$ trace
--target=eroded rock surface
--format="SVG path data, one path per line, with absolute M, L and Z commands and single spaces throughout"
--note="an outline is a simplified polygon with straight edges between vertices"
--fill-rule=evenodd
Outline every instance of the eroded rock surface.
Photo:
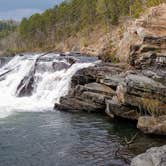
M 144 68 L 151 67 L 151 68 L 155 66 L 157 68 L 162 67 L 166 65 L 166 37 L 157 37 L 147 36 L 145 37 L 144 38 L 142 44 L 134 46 L 131 47 L 130 55 L 129 57 L 129 61 L 130 65 L 131 65 L 138 69 L 142 69 Z
M 140 47 L 140 45 L 142 45 L 140 50 L 141 50 L 145 53 L 148 51 L 146 50 L 154 52 L 156 50 L 158 50 L 158 47 L 165 47 L 165 40 L 163 45 L 159 44 L 158 46 L 158 40 L 161 44 L 161 40 L 165 39 L 166 33 L 166 3 L 151 8 L 139 18 L 133 21 L 133 20 L 127 22 L 123 27 L 125 29 L 123 34 L 121 39 L 120 37 L 118 42 L 117 33 L 114 39 L 116 41 L 115 43 L 114 41 L 117 52 L 117 56 L 121 61 L 128 60 L 130 56 L 128 56 L 132 53 L 130 48 L 134 46 L 135 52 L 136 50 L 137 52 Z M 150 54 L 147 56 L 152 56 L 153 54 L 148 53 Z

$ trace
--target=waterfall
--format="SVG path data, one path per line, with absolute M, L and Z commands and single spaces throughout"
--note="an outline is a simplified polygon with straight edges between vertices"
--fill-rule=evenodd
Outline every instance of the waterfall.
M 96 63 L 93 62 L 81 61 L 77 58 L 75 63 L 71 64 L 72 63 L 68 60 L 74 57 L 62 57 L 58 54 L 51 53 L 41 57 L 41 54 L 20 56 L 16 56 L 11 60 L 7 64 L 0 68 L 0 119 L 7 116 L 14 112 L 42 111 L 48 111 L 53 110 L 54 103 L 59 103 L 60 97 L 64 96 L 68 93 L 72 76 L 79 70 L 87 67 L 92 66 Z

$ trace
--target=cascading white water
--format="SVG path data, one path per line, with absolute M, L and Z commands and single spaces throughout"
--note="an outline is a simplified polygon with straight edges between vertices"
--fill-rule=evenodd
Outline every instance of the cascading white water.
M 71 65 L 64 59 L 58 59 L 59 55 L 57 54 L 49 54 L 50 57 L 54 56 L 53 60 L 45 62 L 45 61 L 38 62 L 37 68 L 34 74 L 34 79 L 32 95 L 23 97 L 17 97 L 16 92 L 21 80 L 26 76 L 27 76 L 30 71 L 34 67 L 36 60 L 41 55 L 36 55 L 18 56 L 14 57 L 11 61 L 0 69 L 0 118 L 5 117 L 12 113 L 12 112 L 19 111 L 25 112 L 30 111 L 42 111 L 53 110 L 54 104 L 59 102 L 60 97 L 65 96 L 68 92 L 72 76 L 80 69 L 90 66 L 94 65 L 94 63 L 81 63 L 77 62 Z M 53 64 L 57 64 L 61 62 L 64 66 L 57 70 L 53 68 Z

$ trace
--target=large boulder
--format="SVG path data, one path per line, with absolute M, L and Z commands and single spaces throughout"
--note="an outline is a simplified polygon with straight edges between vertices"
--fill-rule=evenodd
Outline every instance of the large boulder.
M 158 147 L 152 148 L 146 151 L 146 153 L 139 155 L 132 160 L 131 165 L 132 166 L 165 166 L 166 164 L 166 146 L 161 146 L 163 147 Z
M 143 116 L 139 118 L 138 121 L 137 127 L 142 131 L 147 134 L 153 134 L 166 135 L 166 116 L 153 117 L 149 116 Z

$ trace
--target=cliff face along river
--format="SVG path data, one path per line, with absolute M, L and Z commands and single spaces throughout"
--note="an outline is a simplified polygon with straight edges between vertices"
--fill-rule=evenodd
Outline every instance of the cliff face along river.
M 138 131 L 133 123 L 116 120 L 110 120 L 110 118 L 101 114 L 73 114 L 60 112 L 57 110 L 53 110 L 54 103 L 58 103 L 60 97 L 66 95 L 70 86 L 70 81 L 73 74 L 80 69 L 94 64 L 96 60 L 94 59 L 83 58 L 73 59 L 73 57 L 64 58 L 56 54 L 50 54 L 46 56 L 39 55 L 29 56 L 17 56 L 9 62 L 1 67 L 0 72 L 0 166 L 74 166 L 93 166 L 100 165 L 122 166 L 129 165 L 131 158 L 140 153 L 144 152 L 147 148 L 164 144 L 164 139 L 150 136 L 146 136 L 140 133 L 137 137 L 134 143 L 127 147 L 124 142 L 124 138 L 127 137 L 129 141 Z

